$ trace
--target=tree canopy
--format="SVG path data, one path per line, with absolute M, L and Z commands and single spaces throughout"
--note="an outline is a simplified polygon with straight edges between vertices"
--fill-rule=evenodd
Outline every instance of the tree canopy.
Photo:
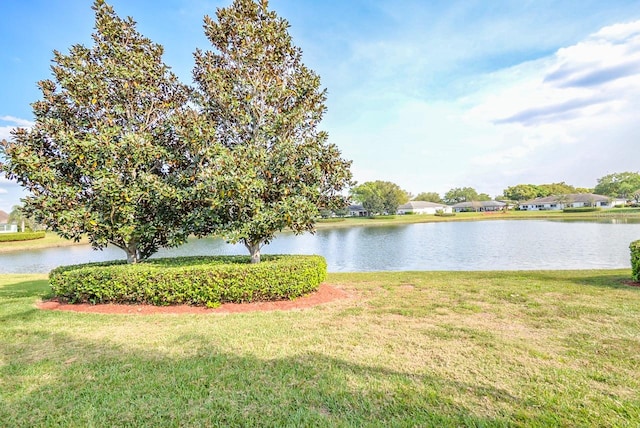
M 488 194 L 482 193 L 479 194 L 474 188 L 468 187 L 462 188 L 454 188 L 448 191 L 445 195 L 443 199 L 445 203 L 450 204 L 456 204 L 462 202 L 484 201 L 491 200 L 491 198 Z
M 194 234 L 203 235 L 213 232 L 206 218 L 215 218 L 222 225 L 218 232 L 230 242 L 243 242 L 249 251 L 253 262 L 259 261 L 261 246 L 271 241 L 278 231 L 288 227 L 295 233 L 314 230 L 314 223 L 320 209 L 340 209 L 348 202 L 341 192 L 351 181 L 350 162 L 341 158 L 338 148 L 329 142 L 327 133 L 317 128 L 325 112 L 326 91 L 321 89 L 319 77 L 302 63 L 302 51 L 294 45 L 288 31 L 289 23 L 269 9 L 267 1 L 235 0 L 230 7 L 217 9 L 215 20 L 205 16 L 204 31 L 214 51 L 196 51 L 194 76 L 201 115 L 196 121 L 200 132 L 205 134 L 204 145 L 200 147 L 203 185 L 207 191 L 219 194 L 222 200 L 198 211 L 198 215 L 192 219 Z
M 181 226 L 181 189 L 172 182 L 172 170 L 181 162 L 182 150 L 171 123 L 173 115 L 185 105 L 189 92 L 162 61 L 163 48 L 138 32 L 132 19 L 120 19 L 103 0 L 96 0 L 93 6 L 96 20 L 92 46 L 73 45 L 67 55 L 54 50 L 52 79 L 38 82 L 43 98 L 32 105 L 36 124 L 30 129 L 19 128 L 13 131 L 11 141 L 3 141 L 2 148 L 6 160 L 0 167 L 9 178 L 15 179 L 31 193 L 25 200 L 24 213 L 66 238 L 79 240 L 85 233 L 96 250 L 111 244 L 124 250 L 130 263 L 150 257 L 159 247 L 181 244 L 188 236 Z
M 563 195 L 579 193 L 591 193 L 591 189 L 575 187 L 564 182 L 536 185 L 530 184 L 521 184 L 509 187 L 504 190 L 503 194 L 505 198 L 519 202 L 552 195 L 558 196 Z
M 622 172 L 605 175 L 597 180 L 597 184 L 594 190 L 595 193 L 619 198 L 631 199 L 631 198 L 635 199 L 635 195 L 640 189 L 640 173 L 634 172 Z
M 379 181 L 367 182 L 352 188 L 350 192 L 352 199 L 362 204 L 365 209 L 372 215 L 381 214 L 394 214 L 398 211 L 398 206 L 409 201 L 409 193 L 400 188 L 397 184 L 391 182 L 377 180 Z
M 423 201 L 437 203 L 443 203 L 442 199 L 438 193 L 434 192 L 421 192 L 411 200 L 418 201 Z
M 17 205 L 13 206 L 8 218 L 8 223 L 13 223 L 19 225 L 22 232 L 27 228 L 33 231 L 37 230 L 41 228 L 41 226 L 31 218 L 26 215 L 22 206 Z

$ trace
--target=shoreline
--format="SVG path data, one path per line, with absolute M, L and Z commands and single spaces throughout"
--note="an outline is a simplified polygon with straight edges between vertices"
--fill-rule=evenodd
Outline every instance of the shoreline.
M 528 211 L 488 212 L 458 213 L 454 216 L 441 217 L 428 214 L 418 214 L 375 217 L 351 217 L 324 219 L 320 219 L 315 225 L 316 230 L 338 229 L 353 227 L 369 227 L 403 225 L 425 223 L 483 221 L 508 220 L 540 220 L 595 221 L 609 219 L 636 219 L 640 222 L 640 209 L 609 209 L 611 210 L 585 213 L 575 213 Z M 90 245 L 86 238 L 76 242 L 59 237 L 55 232 L 47 232 L 45 238 L 36 240 L 7 242 L 0 244 L 0 254 L 71 246 Z

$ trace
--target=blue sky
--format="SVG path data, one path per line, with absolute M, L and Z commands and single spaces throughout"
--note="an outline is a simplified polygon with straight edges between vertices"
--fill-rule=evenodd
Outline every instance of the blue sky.
M 354 178 L 360 182 L 378 179 L 392 181 L 411 192 L 435 191 L 442 195 L 451 188 L 469 186 L 496 197 L 508 186 L 524 183 L 540 184 L 564 181 L 575 186 L 594 187 L 598 178 L 612 172 L 639 171 L 640 101 L 640 1 L 552 1 L 296 0 L 271 0 L 269 6 L 289 21 L 295 44 L 302 48 L 304 62 L 321 76 L 323 86 L 328 89 L 328 111 L 321 127 L 329 132 L 330 138 L 353 163 Z M 94 18 L 90 0 L 0 1 L 0 42 L 0 138 L 8 138 L 11 127 L 28 126 L 32 118 L 30 103 L 40 98 L 35 82 L 51 77 L 49 68 L 54 48 L 65 53 L 73 43 L 90 44 Z M 230 4 L 231 0 L 110 0 L 119 16 L 131 16 L 137 21 L 139 31 L 165 47 L 165 60 L 185 83 L 190 83 L 194 49 L 210 47 L 202 32 L 202 17 Z M 16 184 L 0 177 L 0 209 L 7 211 L 25 195 Z

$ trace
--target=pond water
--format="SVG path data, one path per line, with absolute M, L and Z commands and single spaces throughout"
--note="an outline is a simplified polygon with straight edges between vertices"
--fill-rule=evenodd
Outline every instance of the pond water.
M 604 222 L 529 220 L 505 220 L 429 223 L 392 226 L 376 226 L 341 228 L 320 230 L 315 235 L 307 234 L 296 236 L 290 233 L 282 233 L 269 245 L 262 249 L 262 254 L 318 254 L 326 257 L 329 272 L 427 270 L 516 270 L 630 268 L 629 242 L 640 239 L 640 221 L 627 219 L 613 219 Z M 94 251 L 87 245 L 0 254 L 0 273 L 45 273 L 58 266 L 124 258 L 124 252 L 116 248 L 108 248 L 103 251 Z M 204 255 L 248 254 L 244 246 L 227 244 L 218 239 L 208 238 L 192 241 L 179 248 L 161 250 L 155 257 Z

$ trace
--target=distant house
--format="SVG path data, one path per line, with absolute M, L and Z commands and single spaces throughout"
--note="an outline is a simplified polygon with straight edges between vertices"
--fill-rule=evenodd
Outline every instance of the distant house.
M 507 204 L 503 202 L 491 200 L 489 201 L 479 201 L 463 202 L 456 204 L 452 206 L 453 211 L 458 212 L 491 212 L 504 210 L 507 206 Z
M 9 214 L 1 210 L 0 211 L 0 233 L 9 232 L 17 232 L 17 225 L 13 224 L 8 224 Z
M 18 231 L 18 227 L 16 224 L 12 224 L 0 223 L 0 233 L 13 233 Z
M 610 208 L 616 205 L 624 205 L 624 201 L 617 199 L 612 199 L 606 196 L 588 193 L 582 193 L 578 194 L 571 194 L 538 198 L 519 203 L 520 210 L 534 211 L 545 210 L 562 210 L 566 208 L 593 207 Z
M 349 205 L 348 210 L 348 216 L 355 217 L 365 217 L 369 215 L 367 210 L 361 205 Z
M 399 206 L 397 213 L 400 214 L 406 214 L 410 213 L 417 214 L 436 214 L 436 212 L 441 211 L 447 213 L 452 213 L 452 207 L 442 204 L 424 201 L 411 201 L 407 203 Z

